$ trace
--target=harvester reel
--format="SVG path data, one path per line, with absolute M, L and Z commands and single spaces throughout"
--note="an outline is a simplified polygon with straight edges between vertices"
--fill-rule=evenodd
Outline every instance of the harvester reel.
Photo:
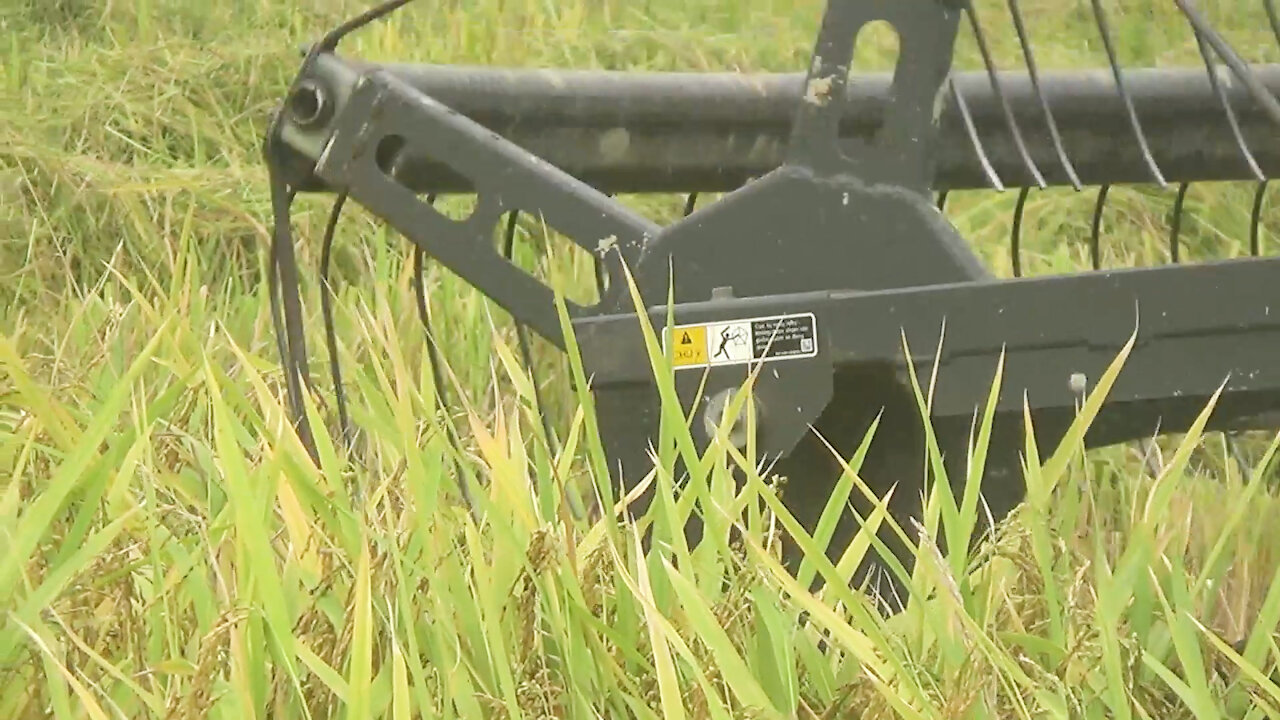
M 1092 2 L 1111 72 L 1040 72 L 1017 3 L 1008 1 L 1026 63 L 1025 73 L 997 73 L 977 14 L 968 2 L 941 0 L 831 0 L 807 71 L 792 75 L 500 71 L 480 68 L 371 64 L 337 54 L 340 36 L 404 4 L 398 0 L 353 21 L 312 47 L 267 139 L 277 201 L 273 275 L 281 290 L 278 330 L 293 408 L 304 440 L 309 434 L 300 397 L 309 386 L 288 220 L 289 203 L 296 192 L 328 192 L 363 206 L 413 242 L 422 298 L 421 263 L 428 257 L 471 283 L 516 320 L 528 360 L 527 330 L 566 349 L 552 289 L 511 262 L 515 216 L 528 212 L 596 258 L 599 302 L 569 307 L 615 481 L 628 488 L 648 473 L 659 424 L 658 394 L 627 278 L 628 271 L 674 362 L 674 383 L 685 409 L 702 408 L 692 432 L 705 449 L 727 397 L 754 374 L 755 447 L 786 481 L 783 499 L 806 528 L 813 529 L 842 470 L 831 449 L 848 459 L 874 421 L 880 424 L 859 475 L 879 494 L 896 486 L 890 508 L 903 528 L 912 529 L 927 477 L 923 425 L 907 371 L 932 384 L 931 420 L 953 484 L 966 478 L 970 436 L 1003 358 L 1003 378 L 984 483 L 984 497 L 996 521 L 1022 501 L 1023 405 L 1031 410 L 1039 448 L 1056 446 L 1086 394 L 1136 332 L 1136 344 L 1086 442 L 1094 447 L 1186 431 L 1220 386 L 1223 392 L 1209 429 L 1270 427 L 1266 414 L 1280 409 L 1280 259 L 1262 256 L 1258 230 L 1266 183 L 1280 165 L 1279 67 L 1247 64 L 1187 0 L 1177 0 L 1199 42 L 1204 68 L 1123 70 L 1117 62 L 1104 7 Z M 1098 186 L 1089 272 L 1022 278 L 1021 226 L 1028 193 L 1037 188 Z M 1178 184 L 1168 266 L 1103 270 L 1097 236 L 1108 189 L 1118 183 Z M 1183 264 L 1178 251 L 1183 199 L 1193 181 L 1256 180 L 1249 259 Z M 958 189 L 1019 189 L 1011 243 L 1014 279 L 995 278 L 942 211 L 948 192 Z M 856 42 L 871 21 L 887 21 L 900 37 L 900 56 L 892 76 L 849 74 Z M 685 217 L 665 226 L 630 210 L 614 194 L 689 192 Z M 986 73 L 953 72 L 956 35 L 966 25 L 979 41 Z M 476 210 L 465 220 L 451 219 L 432 205 L 437 194 L 474 193 Z M 858 524 L 848 513 L 829 551 L 839 555 Z M 348 424 L 330 327 L 330 355 L 344 431 Z M 695 205 L 699 192 L 726 192 L 716 203 Z M 505 217 L 509 225 L 501 249 L 491 239 Z M 905 549 L 886 531 L 883 539 L 910 565 Z M 1272 24 L 1280 30 L 1271 0 L 1262 0 Z M 325 319 L 332 319 L 325 280 Z

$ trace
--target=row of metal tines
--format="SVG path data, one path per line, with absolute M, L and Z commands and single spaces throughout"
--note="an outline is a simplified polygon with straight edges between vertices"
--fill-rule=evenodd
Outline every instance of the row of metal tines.
M 1213 91 L 1231 131 L 1236 149 L 1255 186 L 1251 209 L 1248 248 L 1251 257 L 1260 256 L 1262 215 L 1270 177 L 1263 171 L 1241 129 L 1236 109 L 1232 104 L 1215 65 L 1221 62 L 1280 131 L 1280 103 L 1258 78 L 1249 65 L 1191 0 L 1173 0 L 1192 32 Z M 1027 202 L 1032 190 L 1045 190 L 1049 184 L 1029 151 L 999 77 L 987 33 L 972 0 L 963 0 L 967 22 L 1026 175 L 1013 185 L 1019 189 L 1010 230 L 1010 256 L 1014 277 L 1023 277 L 1024 265 L 1022 236 Z M 1090 0 L 1093 18 L 1118 95 L 1123 104 L 1132 138 L 1142 155 L 1150 183 L 1164 190 L 1171 185 L 1152 152 L 1125 79 L 1125 68 L 1120 64 L 1111 24 L 1102 0 Z M 1023 11 L 1018 0 L 1005 0 L 1029 79 L 1051 139 L 1057 159 L 1073 190 L 1085 189 L 1064 146 L 1051 106 L 1041 87 L 1039 69 Z M 992 190 L 1005 191 L 1010 184 L 993 168 L 966 102 L 952 78 L 947 89 L 964 124 L 967 135 Z M 1102 268 L 1101 237 L 1104 213 L 1112 185 L 1104 182 L 1098 186 L 1088 241 L 1089 260 L 1094 271 Z M 1173 203 L 1168 243 L 1169 258 L 1174 264 L 1182 261 L 1181 238 L 1185 202 L 1191 181 L 1179 181 Z M 1275 41 L 1280 46 L 1280 15 L 1273 0 L 1260 0 Z M 937 203 L 940 210 L 946 207 L 948 192 L 938 192 Z

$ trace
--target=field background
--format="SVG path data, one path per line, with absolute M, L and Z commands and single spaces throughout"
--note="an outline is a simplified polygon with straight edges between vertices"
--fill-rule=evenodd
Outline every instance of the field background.
M 430 269 L 432 309 L 457 400 L 444 414 L 435 407 L 404 242 L 356 210 L 343 221 L 336 253 L 338 331 L 363 452 L 347 462 L 328 444 L 317 470 L 285 427 L 264 276 L 270 212 L 259 138 L 297 65 L 297 47 L 367 5 L 353 1 L 3 0 L 0 9 L 0 548 L 0 718 L 819 717 L 1279 717 L 1280 532 L 1274 468 L 1267 472 L 1271 437 L 1240 439 L 1241 465 L 1218 436 L 1167 439 L 1158 477 L 1127 447 L 1079 456 L 1069 445 L 1028 476 L 1032 501 L 1005 525 L 981 573 L 966 573 L 966 558 L 928 556 L 916 580 L 923 599 L 886 622 L 838 583 L 866 543 L 835 567 L 814 565 L 835 587 L 813 596 L 779 573 L 769 539 L 764 482 L 736 494 L 724 484 L 723 451 L 713 451 L 699 508 L 747 529 L 744 548 L 720 542 L 640 556 L 632 527 L 575 521 L 558 499 L 557 482 L 590 481 L 598 454 L 563 358 L 539 351 L 536 373 L 558 441 L 548 451 L 528 376 L 510 362 L 516 344 L 507 320 L 449 274 Z M 441 0 L 418 3 L 347 41 L 344 51 L 375 59 L 530 66 L 793 71 L 805 67 L 823 3 L 773 0 Z M 1191 33 L 1168 0 L 1107 2 L 1121 59 L 1129 65 L 1200 65 Z M 1035 273 L 1085 266 L 1092 195 L 1062 190 L 1031 195 L 1025 244 Z M 1114 189 L 1104 225 L 1107 265 L 1163 263 L 1172 191 Z M 1193 186 L 1183 235 L 1188 259 L 1246 253 L 1251 187 Z M 1105 59 L 1085 1 L 1023 0 L 1042 68 L 1102 67 Z M 954 195 L 947 213 L 1003 274 L 1014 192 Z M 1280 60 L 1261 2 L 1205 0 L 1203 9 L 1250 61 Z M 307 199 L 296 212 L 316 375 L 327 390 L 314 272 L 326 206 Z M 978 2 L 1002 67 L 1019 68 L 1014 35 L 1002 2 Z M 479 522 L 458 507 L 454 467 L 482 480 Z M 681 198 L 626 198 L 660 220 L 677 215 Z M 982 67 L 971 36 L 961 33 L 959 67 Z M 932 505 L 962 534 L 973 508 L 947 514 L 948 497 Z M 522 261 L 541 262 L 538 238 L 521 233 Z M 890 45 L 881 41 L 866 67 L 883 67 Z M 462 433 L 461 455 L 446 441 L 446 422 Z M 588 282 L 588 266 L 567 265 L 574 282 Z

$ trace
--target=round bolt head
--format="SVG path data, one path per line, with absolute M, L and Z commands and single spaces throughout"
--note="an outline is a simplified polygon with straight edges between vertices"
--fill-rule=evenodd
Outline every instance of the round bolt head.
M 311 128 L 321 125 L 329 119 L 332 112 L 328 94 L 320 84 L 309 78 L 300 82 L 298 86 L 288 100 L 288 110 L 293 120 L 300 126 L 306 128 Z

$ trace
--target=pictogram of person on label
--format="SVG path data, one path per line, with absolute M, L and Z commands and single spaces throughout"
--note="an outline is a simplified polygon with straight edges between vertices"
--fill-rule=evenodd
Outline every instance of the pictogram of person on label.
M 723 356 L 728 359 L 732 359 L 729 350 L 730 345 L 741 346 L 745 346 L 747 343 L 746 333 L 744 328 L 731 326 L 722 329 L 720 333 L 720 341 L 717 350 L 712 358 L 719 358 Z

